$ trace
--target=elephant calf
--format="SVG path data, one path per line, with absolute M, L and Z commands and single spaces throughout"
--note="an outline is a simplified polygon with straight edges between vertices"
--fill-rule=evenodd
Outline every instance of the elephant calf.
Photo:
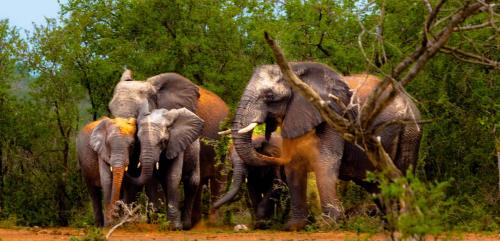
M 194 199 L 199 187 L 200 179 L 200 145 L 199 138 L 201 134 L 204 122 L 195 114 L 185 108 L 167 110 L 165 109 L 156 109 L 150 112 L 146 111 L 139 117 L 137 135 L 140 142 L 141 148 L 139 159 L 141 170 L 140 176 L 137 178 L 130 177 L 130 181 L 135 185 L 145 185 L 150 184 L 154 181 L 158 181 L 161 184 L 167 200 L 167 216 L 170 222 L 172 229 L 187 229 L 191 228 L 191 215 Z M 181 219 L 179 209 L 179 189 L 181 178 L 184 185 L 184 209 L 181 225 Z
M 88 124 L 80 131 L 76 141 L 77 154 L 82 173 L 92 200 L 96 226 L 108 225 L 112 218 L 112 205 L 120 198 L 120 194 L 124 173 L 127 169 L 136 131 L 136 122 L 135 118 L 124 119 L 120 118 L 111 119 L 106 117 Z M 104 196 L 105 214 L 103 217 L 102 196 Z
M 280 171 L 283 169 L 279 166 L 251 166 L 245 165 L 232 146 L 228 156 L 233 164 L 233 181 L 228 192 L 214 204 L 214 209 L 217 209 L 221 206 L 233 200 L 236 195 L 239 191 L 244 178 L 247 177 L 247 186 L 252 206 L 254 219 L 254 228 L 262 229 L 267 228 L 268 221 L 272 216 L 275 210 L 275 205 L 283 193 L 275 185 L 285 185 L 284 174 Z M 269 156 L 280 157 L 281 153 L 281 148 L 282 138 L 277 135 L 272 135 L 268 140 L 263 136 L 252 137 L 252 142 L 254 149 L 259 153 Z

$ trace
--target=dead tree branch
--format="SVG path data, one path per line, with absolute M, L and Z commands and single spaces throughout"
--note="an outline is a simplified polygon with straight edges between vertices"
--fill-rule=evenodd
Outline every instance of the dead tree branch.
M 479 29 L 488 27 L 492 26 L 492 23 L 490 21 L 475 25 L 470 25 L 459 27 L 457 27 L 453 30 L 456 31 L 466 31 Z M 494 21 L 494 23 L 499 23 L 496 21 Z
M 383 148 L 379 137 L 365 135 L 363 131 L 356 127 L 353 123 L 341 116 L 328 106 L 326 101 L 321 98 L 317 92 L 308 85 L 298 78 L 292 70 L 282 51 L 272 38 L 265 31 L 265 38 L 268 44 L 271 48 L 278 64 L 285 79 L 290 83 L 292 87 L 308 99 L 319 111 L 325 121 L 339 132 L 346 141 L 356 144 L 360 142 L 368 157 L 372 164 L 376 167 L 387 172 L 387 174 L 391 180 L 403 176 L 399 169 L 395 166 L 390 157 Z
M 484 2 L 467 3 L 454 14 L 450 18 L 448 24 L 438 33 L 434 39 L 430 41 L 426 36 L 430 29 L 437 13 L 442 5 L 447 0 L 442 0 L 428 17 L 424 26 L 424 36 L 421 46 L 409 56 L 399 63 L 393 71 L 391 76 L 386 76 L 370 95 L 367 100 L 361 111 L 362 119 L 362 126 L 365 128 L 371 125 L 376 116 L 390 103 L 396 95 L 397 88 L 392 88 L 389 94 L 382 96 L 383 92 L 387 89 L 392 80 L 399 79 L 399 83 L 403 86 L 407 85 L 422 70 L 425 65 L 448 41 L 457 26 L 465 21 L 469 17 L 473 15 L 484 8 Z
M 450 54 L 460 60 L 476 64 L 484 65 L 493 67 L 495 69 L 500 69 L 500 62 L 475 54 L 464 51 L 457 48 L 447 46 L 443 46 L 440 50 L 442 52 L 448 54 Z
M 119 201 L 115 204 L 119 207 L 125 212 L 121 219 L 119 223 L 118 223 L 109 230 L 106 236 L 107 241 L 115 230 L 119 227 L 128 222 L 133 222 L 139 219 L 140 217 L 139 213 L 138 212 L 141 207 L 141 205 L 137 205 L 134 207 L 130 205 L 125 204 L 123 201 Z
M 341 134 L 346 141 L 362 146 L 373 165 L 388 172 L 389 177 L 393 179 L 402 175 L 383 148 L 380 142 L 380 138 L 375 136 L 378 129 L 372 127 L 374 120 L 387 105 L 400 93 L 404 90 L 403 86 L 411 82 L 433 56 L 439 51 L 450 51 L 470 61 L 484 62 L 497 68 L 498 62 L 484 58 L 477 55 L 446 47 L 446 45 L 452 34 L 466 19 L 480 11 L 491 11 L 491 0 L 477 1 L 468 1 L 462 7 L 446 18 L 447 25 L 436 31 L 432 29 L 442 20 L 437 20 L 440 10 L 447 0 L 440 0 L 434 8 L 427 0 L 423 0 L 429 12 L 424 24 L 424 32 L 421 44 L 415 51 L 398 63 L 390 74 L 386 74 L 381 82 L 371 93 L 362 107 L 358 117 L 358 122 L 345 118 L 334 111 L 328 106 L 328 102 L 324 100 L 308 85 L 303 82 L 294 74 L 280 48 L 266 32 L 265 38 L 273 53 L 285 79 L 290 82 L 293 88 L 306 97 L 319 111 L 324 120 Z M 365 58 L 368 60 L 368 56 L 363 52 L 362 37 L 367 32 L 361 22 L 362 31 L 358 37 L 358 42 Z M 370 65 L 377 66 L 369 61 Z M 339 106 L 345 108 L 345 104 Z

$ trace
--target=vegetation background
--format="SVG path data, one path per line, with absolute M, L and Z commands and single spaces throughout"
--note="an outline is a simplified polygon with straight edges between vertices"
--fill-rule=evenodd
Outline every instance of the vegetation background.
M 92 214 L 89 199 L 78 169 L 74 142 L 76 134 L 82 124 L 108 114 L 107 105 L 124 66 L 131 68 L 138 79 L 164 72 L 177 72 L 218 94 L 231 106 L 235 106 L 255 66 L 274 62 L 271 51 L 264 42 L 263 32 L 268 31 L 278 40 L 290 60 L 323 62 L 344 74 L 377 71 L 372 65 L 368 64 L 357 42 L 362 41 L 368 59 L 387 72 L 419 44 L 426 13 L 425 5 L 421 1 L 377 0 L 369 4 L 364 0 L 283 1 L 273 0 L 71 0 L 62 5 L 59 17 L 38 26 L 25 38 L 6 20 L 0 20 L 0 218 L 0 224 L 55 226 L 65 225 L 82 226 L 92 224 Z M 499 138 L 500 127 L 499 72 L 492 67 L 464 62 L 451 55 L 440 53 L 431 60 L 417 78 L 406 89 L 416 100 L 424 118 L 431 121 L 425 125 L 416 175 L 422 196 L 434 193 L 422 206 L 447 208 L 431 210 L 443 220 L 440 224 L 449 229 L 498 231 L 500 226 L 500 204 L 499 181 L 495 143 Z M 498 34 L 492 27 L 457 33 L 449 42 L 464 48 L 499 61 Z M 345 210 L 357 208 L 371 202 L 362 190 L 350 184 L 341 186 Z M 357 230 L 379 224 L 364 213 L 358 212 L 348 217 L 341 227 Z M 449 0 L 441 15 L 450 14 L 463 3 L 459 0 Z M 384 34 L 369 34 L 359 39 L 362 28 L 380 31 Z M 483 22 L 486 16 L 479 15 L 465 22 L 471 24 Z M 247 209 L 241 201 L 240 209 Z

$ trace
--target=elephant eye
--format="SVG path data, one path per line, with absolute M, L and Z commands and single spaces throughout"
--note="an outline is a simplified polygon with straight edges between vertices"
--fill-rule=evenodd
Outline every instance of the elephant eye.
M 264 100 L 264 101 L 269 102 L 273 101 L 275 99 L 275 95 L 271 87 L 267 87 L 269 88 L 262 89 L 261 95 Z

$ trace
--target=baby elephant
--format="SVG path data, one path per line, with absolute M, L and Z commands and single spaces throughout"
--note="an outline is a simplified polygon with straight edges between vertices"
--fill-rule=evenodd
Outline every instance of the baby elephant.
M 242 183 L 246 174 L 247 182 L 247 186 L 252 205 L 254 219 L 254 228 L 261 229 L 268 228 L 268 221 L 272 216 L 276 208 L 286 209 L 282 211 L 287 214 L 286 207 L 277 207 L 280 205 L 279 200 L 285 189 L 286 183 L 284 179 L 284 174 L 279 166 L 248 166 L 243 163 L 232 146 L 229 155 L 233 164 L 233 180 L 229 191 L 220 199 L 214 205 L 215 210 L 216 209 L 228 202 L 232 201 L 240 189 Z M 267 140 L 262 136 L 252 137 L 253 148 L 259 153 L 275 157 L 280 157 L 281 153 L 281 144 L 282 140 L 280 136 L 273 135 Z
M 156 109 L 139 117 L 138 126 L 138 138 L 140 142 L 141 150 L 139 158 L 140 161 L 141 173 L 138 178 L 131 178 L 132 183 L 139 185 L 143 185 L 151 183 L 154 177 L 161 184 L 167 199 L 167 216 L 170 222 L 172 229 L 187 229 L 191 228 L 191 215 L 194 198 L 199 186 L 200 178 L 199 152 L 200 148 L 199 138 L 203 127 L 204 122 L 196 115 L 185 108 L 171 110 L 161 109 Z M 184 185 L 184 209 L 182 215 L 182 225 L 179 209 L 179 200 L 180 194 L 179 189 L 181 178 Z
M 126 119 L 118 118 L 112 119 L 105 117 L 88 124 L 80 131 L 76 141 L 77 154 L 82 173 L 92 200 L 95 220 L 95 224 L 98 226 L 108 225 L 112 218 L 112 208 L 115 202 L 119 200 L 124 173 L 127 169 L 136 131 L 136 120 L 133 118 Z M 103 218 L 102 196 L 104 196 L 105 214 Z

